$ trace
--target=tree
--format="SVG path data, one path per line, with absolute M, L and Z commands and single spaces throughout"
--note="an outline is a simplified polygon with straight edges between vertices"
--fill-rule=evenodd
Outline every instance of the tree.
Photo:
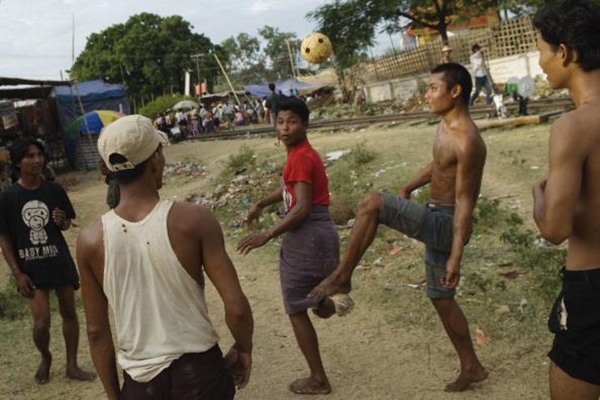
M 99 33 L 90 35 L 83 52 L 79 55 L 70 72 L 70 76 L 78 80 L 101 79 L 110 83 L 122 83 L 126 85 L 129 96 L 135 102 L 143 103 L 155 97 L 168 93 L 180 92 L 184 83 L 185 71 L 199 71 L 211 86 L 220 72 L 212 54 L 221 50 L 202 34 L 193 33 L 191 24 L 178 16 L 162 17 L 147 12 L 131 16 L 124 24 L 116 24 Z M 206 56 L 196 60 L 191 57 L 199 54 Z
M 291 66 L 288 50 L 288 41 L 291 49 L 300 49 L 300 42 L 294 33 L 279 32 L 278 28 L 274 28 L 269 26 L 265 26 L 258 30 L 260 36 L 266 41 L 266 45 L 264 49 L 264 54 L 270 59 L 271 63 L 270 68 L 271 72 L 266 80 L 281 80 L 296 76 Z
M 258 38 L 252 37 L 246 33 L 240 33 L 236 38 L 230 37 L 221 43 L 221 45 L 227 57 L 223 62 L 230 74 L 232 81 L 242 84 L 263 81 L 268 73 L 266 65 L 266 56 L 261 50 L 260 42 Z
M 322 6 L 308 13 L 307 17 L 318 22 L 320 31 L 329 36 L 334 45 L 336 58 L 344 68 L 352 65 L 353 60 L 361 50 L 372 45 L 376 32 L 376 28 L 383 26 L 380 32 L 394 33 L 404 31 L 410 26 L 419 28 L 424 27 L 438 31 L 444 44 L 448 43 L 448 26 L 456 19 L 469 18 L 482 15 L 492 10 L 507 10 L 506 14 L 520 15 L 533 13 L 541 6 L 553 0 L 377 0 L 337 0 L 333 3 Z

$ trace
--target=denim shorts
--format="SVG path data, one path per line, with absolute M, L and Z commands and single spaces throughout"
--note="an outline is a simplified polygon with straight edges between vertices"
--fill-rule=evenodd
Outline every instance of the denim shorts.
M 452 244 L 454 207 L 431 205 L 421 205 L 394 195 L 382 193 L 383 205 L 380 211 L 379 222 L 425 244 L 425 260 L 427 283 L 427 296 L 432 299 L 445 298 L 453 298 L 456 290 L 443 287 L 440 281 L 446 272 L 446 263 L 450 255 Z

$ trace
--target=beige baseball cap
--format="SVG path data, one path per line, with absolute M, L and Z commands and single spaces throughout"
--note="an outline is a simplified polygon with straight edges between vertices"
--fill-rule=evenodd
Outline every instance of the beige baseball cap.
M 122 117 L 106 126 L 101 132 L 97 145 L 99 153 L 109 170 L 115 172 L 133 169 L 138 165 L 147 160 L 157 149 L 160 144 L 168 144 L 168 139 L 165 133 L 155 129 L 150 119 L 141 115 L 131 115 Z M 114 154 L 119 154 L 127 160 L 119 163 L 111 163 L 109 157 Z

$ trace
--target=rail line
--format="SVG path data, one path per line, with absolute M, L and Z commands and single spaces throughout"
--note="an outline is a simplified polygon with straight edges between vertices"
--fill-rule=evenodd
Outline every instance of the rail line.
M 350 126 L 357 125 L 366 125 L 390 122 L 394 122 L 403 123 L 413 121 L 435 121 L 438 117 L 432 114 L 428 111 L 412 111 L 412 112 L 388 114 L 362 117 L 311 121 L 310 126 L 311 130 L 328 127 Z M 254 135 L 271 134 L 275 131 L 272 126 L 263 126 L 249 129 L 244 126 L 240 127 L 232 131 L 223 131 L 213 134 L 203 134 L 199 137 L 186 140 L 220 140 L 247 137 Z M 574 102 L 569 98 L 547 98 L 538 100 L 530 101 L 527 106 L 528 114 L 533 115 L 546 113 L 550 111 L 568 110 L 574 108 Z M 481 105 L 477 105 L 470 108 L 470 112 L 474 119 L 484 118 L 496 112 L 494 106 Z M 505 105 L 509 114 L 516 114 L 518 109 L 518 103 L 510 103 Z

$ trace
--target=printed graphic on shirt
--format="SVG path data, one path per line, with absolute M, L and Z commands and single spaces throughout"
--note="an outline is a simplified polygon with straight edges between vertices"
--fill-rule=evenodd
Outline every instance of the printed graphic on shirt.
M 293 198 L 292 193 L 288 191 L 286 186 L 285 183 L 282 177 L 281 182 L 281 183 L 283 190 L 283 202 L 286 213 L 287 212 L 291 209 L 293 202 Z
M 37 200 L 31 200 L 24 205 L 21 213 L 24 221 L 27 226 L 31 228 L 30 237 L 31 243 L 35 245 L 40 244 L 47 244 L 48 236 L 44 228 L 49 220 L 49 210 L 45 203 Z
M 21 212 L 23 220 L 30 229 L 29 237 L 32 247 L 23 248 L 18 250 L 20 258 L 29 261 L 49 258 L 58 256 L 58 249 L 56 245 L 52 244 L 48 244 L 48 235 L 45 228 L 50 219 L 50 213 L 46 204 L 38 200 L 31 200 L 24 205 Z

